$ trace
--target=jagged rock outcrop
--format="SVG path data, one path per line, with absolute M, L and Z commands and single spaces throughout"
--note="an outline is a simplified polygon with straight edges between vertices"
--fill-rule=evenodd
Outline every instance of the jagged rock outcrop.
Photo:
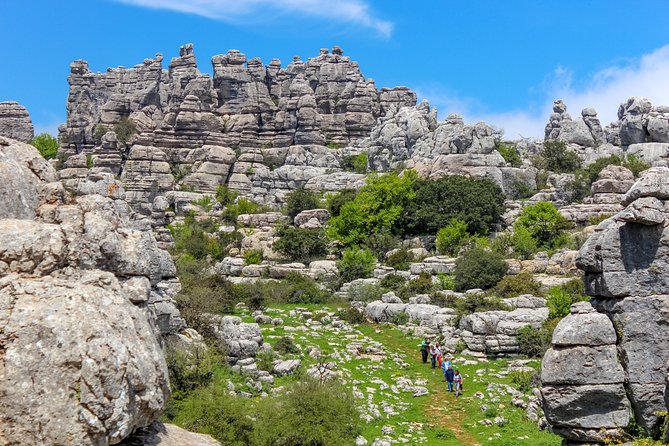
M 669 190 L 669 167 L 654 167 L 645 172 L 626 194 L 622 202 L 624 209 L 598 226 L 595 232 L 582 247 L 577 260 L 578 267 L 584 271 L 586 292 L 594 297 L 589 304 L 578 304 L 572 308 L 572 314 L 559 323 L 554 334 L 552 347 L 545 356 L 542 370 L 543 392 L 547 418 L 554 430 L 571 442 L 603 442 L 608 438 L 622 438 L 633 417 L 636 423 L 652 435 L 658 437 L 663 419 L 659 413 L 668 409 L 665 401 L 667 366 L 669 355 L 669 332 L 665 329 L 669 320 L 669 284 L 664 273 L 667 267 L 669 229 L 667 225 Z M 584 362 L 577 374 L 573 373 L 575 357 Z M 572 357 L 571 363 L 558 359 L 563 357 Z
M 344 176 L 328 177 L 340 172 L 338 149 L 368 135 L 379 117 L 393 114 L 401 107 L 415 104 L 416 94 L 404 87 L 378 90 L 373 81 L 363 76 L 356 62 L 352 62 L 339 47 L 321 50 L 320 55 L 305 62 L 296 57 L 285 69 L 275 58 L 266 66 L 236 50 L 212 58 L 213 75 L 199 73 L 192 45 L 181 47 L 180 56 L 171 60 L 168 70 L 163 70 L 161 54 L 132 68 L 118 67 L 103 73 L 92 73 L 84 61 L 73 61 L 68 81 L 70 86 L 67 123 L 60 128 L 62 151 L 70 155 L 80 153 L 92 154 L 97 166 L 106 166 L 115 174 L 122 173 L 128 201 L 142 214 L 151 215 L 151 200 L 177 187 L 213 194 L 219 185 L 225 184 L 249 198 L 272 205 L 280 204 L 287 193 L 313 180 L 336 190 L 352 186 L 357 179 Z M 126 117 L 136 127 L 136 134 L 114 142 L 103 132 L 114 129 Z
M 495 149 L 495 133 L 491 127 L 482 122 L 467 126 L 459 115 L 449 115 L 445 121 L 438 123 L 435 109 L 431 108 L 426 100 L 415 106 L 402 108 L 392 116 L 380 119 L 378 124 L 372 129 L 370 137 L 362 142 L 362 146 L 368 149 L 369 165 L 372 170 L 387 171 L 399 168 L 413 168 L 423 177 L 438 178 L 447 175 L 462 175 L 494 179 L 506 191 L 511 191 L 514 182 L 522 181 L 532 188 L 536 188 L 534 169 L 530 167 L 523 169 L 509 167 L 504 159 Z
M 27 143 L 33 139 L 34 135 L 34 130 L 31 118 L 25 107 L 13 101 L 0 102 L 0 136 L 10 138 Z
M 104 445 L 117 443 L 137 429 L 150 424 L 162 413 L 169 395 L 167 368 L 161 347 L 162 337 L 174 334 L 184 325 L 172 298 L 179 288 L 174 265 L 168 253 L 159 249 L 148 227 L 132 222 L 127 204 L 116 196 L 116 188 L 96 187 L 90 178 L 67 192 L 61 182 L 54 182 L 57 173 L 40 156 L 33 146 L 3 138 L 0 142 L 0 167 L 9 167 L 2 183 L 26 185 L 26 199 L 11 207 L 3 207 L 0 223 L 0 373 L 3 377 L 0 393 L 0 440 L 13 444 L 85 444 Z

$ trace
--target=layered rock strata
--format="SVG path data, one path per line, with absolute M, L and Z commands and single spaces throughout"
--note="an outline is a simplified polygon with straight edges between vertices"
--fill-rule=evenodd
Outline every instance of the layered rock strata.
M 560 322 L 554 334 L 551 348 L 545 355 L 542 369 L 543 395 L 547 418 L 554 431 L 564 436 L 571 445 L 580 442 L 603 442 L 623 437 L 633 421 L 652 436 L 658 437 L 663 420 L 661 413 L 667 410 L 665 395 L 667 391 L 667 362 L 669 358 L 669 331 L 665 330 L 669 319 L 669 284 L 664 273 L 666 269 L 669 206 L 669 168 L 655 167 L 645 172 L 626 194 L 621 203 L 625 208 L 601 224 L 580 250 L 576 265 L 585 272 L 586 292 L 594 297 L 590 303 L 574 305 L 571 315 Z
M 3 136 L 27 143 L 33 139 L 34 135 L 34 128 L 29 114 L 25 107 L 13 101 L 0 102 L 0 136 Z

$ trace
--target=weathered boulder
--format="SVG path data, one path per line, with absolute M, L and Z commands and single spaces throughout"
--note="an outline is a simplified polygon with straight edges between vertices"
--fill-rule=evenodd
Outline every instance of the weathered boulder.
M 177 426 L 170 424 L 165 424 L 160 422 L 156 422 L 145 428 L 140 429 L 131 437 L 118 444 L 121 446 L 221 446 L 221 444 L 208 435 L 189 432 Z
M 255 357 L 257 353 L 263 345 L 263 337 L 258 324 L 241 322 L 241 318 L 234 316 L 218 316 L 210 315 L 210 324 L 214 335 L 225 347 L 228 355 L 226 360 L 232 365 L 241 360 Z

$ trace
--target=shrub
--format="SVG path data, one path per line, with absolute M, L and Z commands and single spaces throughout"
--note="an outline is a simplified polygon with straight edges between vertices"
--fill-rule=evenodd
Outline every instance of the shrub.
M 532 205 L 528 206 L 524 208 L 514 224 L 514 231 L 524 228 L 528 230 L 531 236 L 540 248 L 550 249 L 558 247 L 556 241 L 558 241 L 564 230 L 569 228 L 573 225 L 562 216 L 552 202 L 542 201 Z
M 522 161 L 516 147 L 513 145 L 508 145 L 496 139 L 495 144 L 495 149 L 500 153 L 507 163 L 508 163 L 513 167 L 522 167 Z
M 182 282 L 182 289 L 176 297 L 176 302 L 182 316 L 186 321 L 189 327 L 193 328 L 207 338 L 214 339 L 208 314 L 219 314 L 232 313 L 237 302 L 232 284 L 216 275 L 193 278 Z
M 629 169 L 633 174 L 636 179 L 642 171 L 646 170 L 651 167 L 650 164 L 646 163 L 638 158 L 632 154 L 628 154 L 623 162 L 623 166 Z
M 456 314 L 460 316 L 471 314 L 478 312 L 502 310 L 506 311 L 510 309 L 501 299 L 484 295 L 483 293 L 466 296 L 465 298 L 459 299 L 455 302 Z
M 502 255 L 497 253 L 485 250 L 479 247 L 474 247 L 466 252 L 456 260 L 455 271 L 455 286 L 456 290 L 460 291 L 477 288 L 486 289 L 495 286 L 503 276 L 507 273 L 508 267 Z
M 341 168 L 347 171 L 351 171 L 356 173 L 363 174 L 367 172 L 368 157 L 368 153 L 363 153 L 356 155 L 351 155 L 343 157 L 341 163 Z
M 467 230 L 467 223 L 463 220 L 458 218 L 454 218 L 444 227 L 437 232 L 436 244 L 437 250 L 441 253 L 447 254 L 451 256 L 456 256 L 460 249 L 467 241 L 469 237 Z
M 516 385 L 521 392 L 527 393 L 531 392 L 533 386 L 533 382 L 535 378 L 536 372 L 527 370 L 512 370 L 509 374 L 512 383 Z
M 376 260 L 373 254 L 370 250 L 366 249 L 348 248 L 344 252 L 341 260 L 336 263 L 341 277 L 346 283 L 356 279 L 369 277 L 374 269 L 376 264 Z
M 407 234 L 434 234 L 440 229 L 448 225 L 452 219 L 457 218 L 467 223 L 469 233 L 487 234 L 494 223 L 498 221 L 504 210 L 505 197 L 501 189 L 494 181 L 487 179 L 478 179 L 459 176 L 446 176 L 436 180 L 421 179 L 414 183 L 415 197 L 408 205 L 404 213 L 403 224 Z
M 208 195 L 203 195 L 202 197 L 192 202 L 194 205 L 198 206 L 204 210 L 205 212 L 209 212 L 212 210 L 213 206 L 213 201 L 212 196 Z
M 578 169 L 581 165 L 581 159 L 576 153 L 568 149 L 565 142 L 560 140 L 551 140 L 543 142 L 544 144 L 541 155 L 545 161 L 547 170 L 559 173 L 572 173 Z
M 392 316 L 390 322 L 395 325 L 406 325 L 409 321 L 409 316 L 406 312 L 402 311 L 402 312 L 397 313 Z
M 258 249 L 254 249 L 250 250 L 246 250 L 243 255 L 245 262 L 246 265 L 251 265 L 260 264 L 262 261 L 262 251 Z
M 534 195 L 535 191 L 527 182 L 517 178 L 512 181 L 511 187 L 508 193 L 511 199 L 518 200 L 526 199 Z
M 341 319 L 351 324 L 358 324 L 365 323 L 366 320 L 362 312 L 355 308 L 351 307 L 344 308 L 346 309 L 341 309 L 337 312 L 337 316 Z
M 235 224 L 239 215 L 246 214 L 253 214 L 265 212 L 269 209 L 243 197 L 238 197 L 233 204 L 232 202 L 226 206 L 223 216 L 224 220 L 230 223 Z
M 301 212 L 305 210 L 316 209 L 321 207 L 319 194 L 315 192 L 306 190 L 302 188 L 298 188 L 289 193 L 286 200 L 286 214 L 292 219 Z
M 542 357 L 546 351 L 550 347 L 553 330 L 559 319 L 548 319 L 542 324 L 540 328 L 536 328 L 530 325 L 520 328 L 516 334 L 516 340 L 518 344 L 520 353 L 530 357 Z
M 290 391 L 282 395 L 267 398 L 261 401 L 255 426 L 252 444 L 259 446 L 277 446 L 281 445 L 302 446 L 347 446 L 355 443 L 355 439 L 361 433 L 360 416 L 351 391 L 335 380 L 322 382 L 310 379 L 295 384 Z
M 239 398 L 229 394 L 226 386 L 209 386 L 199 388 L 190 394 L 188 398 L 176 403 L 179 410 L 177 416 L 170 421 L 188 430 L 208 434 L 212 436 L 227 446 L 246 446 L 252 444 L 252 436 L 255 426 L 249 406 L 243 402 Z
M 532 234 L 528 228 L 523 226 L 518 226 L 514 231 L 512 238 L 513 250 L 516 255 L 522 259 L 530 259 L 538 250 L 537 241 L 533 238 Z
M 401 276 L 397 274 L 388 274 L 380 281 L 379 285 L 383 288 L 391 290 L 396 291 L 402 287 L 407 281 Z
M 561 286 L 554 286 L 549 289 L 546 304 L 550 311 L 549 315 L 549 319 L 556 318 L 562 318 L 566 316 L 570 313 L 570 308 L 573 303 L 590 299 L 585 294 L 582 280 L 578 279 L 574 279 Z
M 514 297 L 525 294 L 530 294 L 536 296 L 542 296 L 541 284 L 536 281 L 531 273 L 524 272 L 516 275 L 507 275 L 499 282 L 495 288 L 495 293 L 502 298 L 507 298 Z
M 278 359 L 277 355 L 274 350 L 262 350 L 257 353 L 255 357 L 258 369 L 264 371 L 271 372 L 273 368 L 273 362 Z
M 99 144 L 102 142 L 102 138 L 109 130 L 106 126 L 102 124 L 98 124 L 97 126 L 96 124 L 93 134 L 93 140 L 95 144 Z
M 175 243 L 175 251 L 178 253 L 187 253 L 196 259 L 202 259 L 210 256 L 214 259 L 218 260 L 223 258 L 229 252 L 229 246 L 239 242 L 242 235 L 236 232 L 227 234 L 221 233 L 215 235 L 210 233 L 217 229 L 217 224 L 212 220 L 204 220 L 200 221 L 196 220 L 193 213 L 188 213 L 182 223 L 176 223 L 168 226 Z
M 413 254 L 406 248 L 403 248 L 398 250 L 386 258 L 385 264 L 397 270 L 406 271 L 410 269 L 410 263 L 415 261 Z
M 295 344 L 292 338 L 287 336 L 283 336 L 277 340 L 274 346 L 275 350 L 283 354 L 298 354 L 300 351 L 298 347 Z
M 320 304 L 325 303 L 331 299 L 331 293 L 319 287 L 317 283 L 311 278 L 298 273 L 289 273 L 284 281 L 289 287 L 290 294 L 287 297 L 287 303 L 312 304 Z
M 409 170 L 401 177 L 394 172 L 379 176 L 373 174 L 368 177 L 366 185 L 361 188 L 352 201 L 346 203 L 339 209 L 339 215 L 330 219 L 328 227 L 328 233 L 331 238 L 340 240 L 347 245 L 364 244 L 372 235 L 385 231 L 398 235 L 402 233 L 402 226 L 397 224 L 407 205 L 415 195 L 412 185 L 416 179 L 416 175 L 414 171 Z
M 398 247 L 400 243 L 399 239 L 388 230 L 384 230 L 373 234 L 364 242 L 363 247 L 370 249 L 379 260 L 385 257 L 386 253 Z
M 208 384 L 213 377 L 215 368 L 222 360 L 215 349 L 209 348 L 203 345 L 195 345 L 187 351 L 173 348 L 167 348 L 165 356 L 169 373 L 170 385 L 176 399 L 180 394 Z
M 127 145 L 131 138 L 137 131 L 136 127 L 133 121 L 128 118 L 122 118 L 114 127 L 114 132 L 116 133 L 117 139 L 121 144 Z
M 335 194 L 328 195 L 326 199 L 326 205 L 332 217 L 337 217 L 340 213 L 341 207 L 345 204 L 353 200 L 358 192 L 354 189 L 344 189 Z
M 273 243 L 273 249 L 294 261 L 307 262 L 312 259 L 322 257 L 327 254 L 328 243 L 328 239 L 324 230 L 320 229 L 312 229 L 298 228 L 290 226 L 284 226 L 277 231 L 277 235 L 281 238 Z
M 236 192 L 229 190 L 228 186 L 222 185 L 218 185 L 216 192 L 216 199 L 222 206 L 227 206 L 233 203 L 238 196 Z
M 47 133 L 40 133 L 34 137 L 31 141 L 31 143 L 45 159 L 50 159 L 56 157 L 59 145 L 58 140 L 54 137 Z
M 397 291 L 398 296 L 404 299 L 419 294 L 429 294 L 436 291 L 436 287 L 432 280 L 432 276 L 429 273 L 423 272 L 416 278 L 405 283 L 405 285 Z
M 380 286 L 371 284 L 357 284 L 354 286 L 350 287 L 347 293 L 347 298 L 351 301 L 372 302 L 370 301 L 380 300 L 382 295 L 384 294 L 384 290 Z
M 438 273 L 437 276 L 441 290 L 446 290 L 451 291 L 455 290 L 455 276 L 451 274 Z
M 86 167 L 90 169 L 94 167 L 94 160 L 92 155 L 91 154 L 87 154 L 86 157 Z

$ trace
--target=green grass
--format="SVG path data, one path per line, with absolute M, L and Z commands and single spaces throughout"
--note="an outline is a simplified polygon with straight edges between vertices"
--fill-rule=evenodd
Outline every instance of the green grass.
M 273 345 L 283 336 L 290 336 L 302 350 L 301 354 L 285 356 L 299 357 L 302 361 L 302 372 L 319 361 L 307 353 L 315 346 L 335 361 L 346 385 L 356 389 L 358 406 L 363 408 L 362 413 L 374 414 L 373 408 L 378 409 L 378 417 L 362 421 L 363 435 L 371 444 L 375 438 L 383 436 L 383 426 L 392 426 L 396 429 L 390 437 L 412 439 L 404 444 L 425 444 L 439 446 L 452 446 L 470 444 L 501 446 L 514 445 L 559 445 L 562 441 L 559 437 L 539 429 L 536 424 L 526 419 L 524 409 L 514 407 L 505 388 L 490 399 L 488 384 L 514 386 L 509 375 L 504 373 L 508 360 L 492 360 L 469 365 L 457 365 L 464 378 L 465 393 L 458 399 L 446 392 L 446 384 L 440 369 L 433 369 L 421 363 L 418 338 L 404 334 L 392 326 L 361 324 L 348 330 L 328 328 L 328 324 L 311 326 L 305 330 L 293 328 L 304 325 L 304 321 L 289 315 L 290 310 L 301 307 L 316 313 L 336 312 L 336 305 L 286 305 L 269 307 L 266 314 L 284 319 L 284 326 L 261 325 L 265 341 Z M 392 391 L 398 377 L 405 377 L 429 389 L 429 395 L 414 398 L 412 393 Z M 226 386 L 230 379 L 238 388 L 256 394 L 245 388 L 245 379 L 222 367 L 215 375 L 213 386 Z M 365 357 L 353 357 L 346 349 L 352 343 L 362 344 L 363 348 L 382 346 L 385 352 L 383 356 Z M 504 426 L 483 426 L 478 422 L 486 417 L 481 410 L 482 404 L 495 408 L 498 415 L 510 421 Z M 299 375 L 276 378 L 274 386 L 288 386 L 300 379 Z M 253 321 L 248 312 L 237 314 L 248 322 Z M 474 396 L 478 391 L 487 395 L 484 401 Z M 384 412 L 384 404 L 393 408 L 392 413 Z M 178 415 L 173 422 L 180 424 Z M 540 367 L 537 360 L 532 366 Z

